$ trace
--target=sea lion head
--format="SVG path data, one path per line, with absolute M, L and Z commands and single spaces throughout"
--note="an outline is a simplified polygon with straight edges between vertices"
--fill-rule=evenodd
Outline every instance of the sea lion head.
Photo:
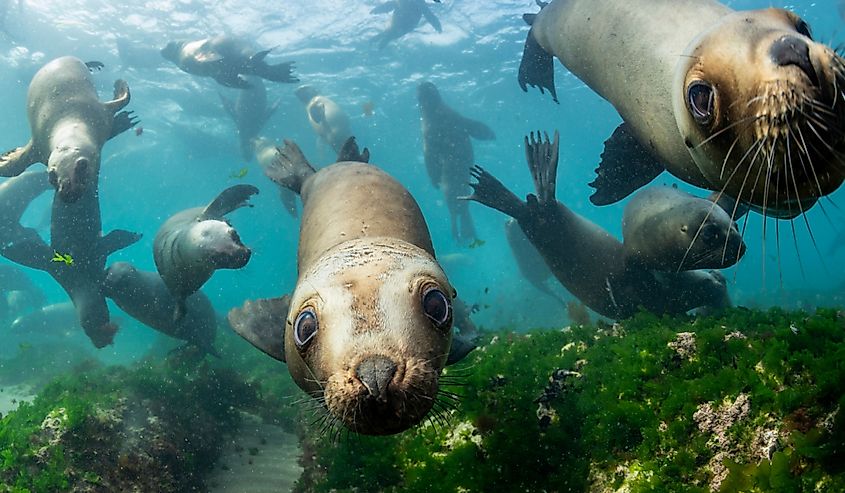
M 138 272 L 136 268 L 129 262 L 121 261 L 110 264 L 106 271 L 106 275 L 103 284 L 107 295 L 112 293 L 124 291 L 132 286 L 131 281 L 137 276 Z
M 442 103 L 442 98 L 437 88 L 433 83 L 427 81 L 422 83 L 418 86 L 417 91 L 418 101 L 421 108 L 431 107 Z
M 699 169 L 714 188 L 750 204 L 767 215 L 786 218 L 794 217 L 811 207 L 819 198 L 837 189 L 845 178 L 845 100 L 840 90 L 845 84 L 845 61 L 830 48 L 813 40 L 807 23 L 791 12 L 780 9 L 734 12 L 694 40 L 681 58 L 675 78 L 673 104 L 679 130 Z
M 172 62 L 177 63 L 180 57 L 181 51 L 186 42 L 182 41 L 170 41 L 165 47 L 160 50 L 162 57 Z
M 236 230 L 225 221 L 210 219 L 198 220 L 190 229 L 188 241 L 203 254 L 198 257 L 208 259 L 215 269 L 238 269 L 246 265 L 251 256 L 251 250 L 243 244 Z
M 420 422 L 436 402 L 439 390 L 439 379 L 450 349 L 453 322 L 452 303 L 456 293 L 433 257 L 418 247 L 398 240 L 385 238 L 347 241 L 327 253 L 314 265 L 301 273 L 291 300 L 285 331 L 285 359 L 296 383 L 325 406 L 333 423 L 338 422 L 358 433 L 376 435 L 396 434 Z
M 90 187 L 96 182 L 100 166 L 100 156 L 96 147 L 90 146 L 58 146 L 51 153 L 48 159 L 47 168 L 49 181 L 53 186 L 62 200 L 67 203 L 75 202 Z
M 670 238 L 659 238 L 669 244 L 661 244 L 659 256 L 682 258 L 676 267 L 679 270 L 710 269 L 725 268 L 735 265 L 747 250 L 736 224 L 725 210 L 716 204 L 707 200 L 702 199 L 685 202 L 670 214 L 669 229 L 672 233 Z

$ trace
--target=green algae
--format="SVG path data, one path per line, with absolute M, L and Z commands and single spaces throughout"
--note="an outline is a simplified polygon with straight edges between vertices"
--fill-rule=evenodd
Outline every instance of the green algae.
M 442 408 L 438 417 L 395 437 L 323 436 L 314 428 L 305 435 L 304 449 L 316 459 L 308 461 L 298 491 L 628 491 L 632 492 L 845 491 L 845 318 L 833 310 L 821 310 L 813 314 L 775 310 L 763 312 L 735 308 L 715 317 L 662 318 L 643 313 L 619 324 L 576 327 L 519 334 L 506 332 L 489 335 L 486 343 L 450 372 L 462 385 L 451 390 L 463 396 L 457 410 Z M 562 392 L 547 394 L 551 376 L 560 369 L 578 371 L 564 381 Z M 678 348 L 679 333 L 690 332 L 694 347 L 689 353 Z

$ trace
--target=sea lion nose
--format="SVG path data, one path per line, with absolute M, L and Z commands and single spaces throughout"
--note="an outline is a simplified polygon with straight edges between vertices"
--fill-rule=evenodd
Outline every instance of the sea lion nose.
M 379 355 L 369 357 L 361 361 L 356 369 L 356 375 L 372 397 L 380 401 L 386 401 L 387 389 L 395 374 L 397 369 L 397 365 L 387 357 Z
M 806 42 L 799 38 L 793 36 L 785 35 L 775 41 L 770 48 L 770 56 L 773 62 L 780 66 L 796 65 L 806 74 L 814 85 L 818 85 L 818 79 L 814 68 L 810 59 L 809 47 Z

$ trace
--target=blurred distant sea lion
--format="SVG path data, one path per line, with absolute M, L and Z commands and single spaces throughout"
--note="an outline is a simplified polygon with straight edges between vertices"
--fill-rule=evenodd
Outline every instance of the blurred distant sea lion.
M 351 137 L 334 165 L 315 171 L 294 142 L 286 142 L 268 176 L 301 195 L 303 205 L 298 254 L 298 279 L 292 296 L 246 302 L 242 308 L 230 311 L 229 320 L 234 330 L 267 354 L 286 363 L 297 385 L 325 405 L 331 417 L 357 433 L 380 435 L 399 433 L 420 422 L 431 409 L 439 390 L 438 382 L 444 365 L 462 358 L 473 346 L 453 342 L 453 303 L 455 292 L 435 258 L 428 228 L 416 201 L 400 183 L 376 167 L 366 163 L 369 151 L 360 152 Z
M 161 51 L 162 56 L 175 64 L 182 70 L 190 74 L 212 78 L 224 86 L 242 89 L 251 87 L 245 76 L 252 75 L 275 82 L 292 83 L 299 81 L 292 73 L 294 61 L 271 65 L 265 62 L 265 58 L 273 49 L 257 51 L 246 40 L 224 35 L 193 41 L 171 41 Z
M 128 84 L 122 80 L 116 80 L 114 88 L 114 100 L 104 103 L 100 102 L 91 78 L 88 65 L 93 66 L 96 62 L 84 63 L 75 57 L 61 57 L 48 63 L 37 72 L 30 83 L 27 100 L 28 116 L 31 129 L 31 139 L 26 145 L 7 152 L 0 159 L 0 176 L 16 176 L 36 162 L 41 162 L 47 165 L 50 183 L 57 189 L 59 197 L 66 202 L 72 202 L 78 199 L 86 189 L 93 186 L 99 173 L 102 147 L 106 141 L 137 124 L 128 111 L 119 111 L 129 103 L 130 97 Z
M 370 10 L 372 14 L 394 12 L 385 30 L 372 38 L 372 42 L 378 41 L 379 48 L 383 48 L 391 41 L 399 38 L 412 31 L 419 25 L 420 19 L 424 17 L 429 24 L 438 32 L 442 32 L 441 24 L 424 0 L 390 0 Z M 441 0 L 433 0 L 438 4 Z
M 278 149 L 275 143 L 265 138 L 261 137 L 253 140 L 252 144 L 254 153 L 259 164 L 264 170 L 268 170 L 277 157 Z M 297 217 L 297 195 L 285 186 L 278 186 L 280 199 L 286 211 L 293 217 Z
M 16 318 L 12 323 L 10 327 L 11 332 L 16 334 L 37 335 L 48 337 L 55 334 L 72 335 L 79 332 L 80 326 L 75 306 L 70 302 L 64 302 L 44 306 L 39 309 Z
M 159 49 L 152 47 L 147 44 L 134 42 L 126 38 L 120 37 L 115 40 L 119 57 L 124 67 L 136 69 L 149 69 L 161 66 L 164 62 Z
M 792 12 L 780 9 L 737 11 L 713 0 L 555 0 L 547 4 L 540 1 L 541 12 L 523 16 L 530 27 L 517 80 L 524 91 L 530 85 L 549 90 L 555 99 L 553 56 L 617 109 L 624 121 L 606 143 L 591 199 L 596 205 L 614 203 L 655 178 L 664 169 L 690 184 L 722 193 L 749 204 L 768 217 L 793 218 L 810 208 L 819 198 L 835 191 L 845 179 L 845 108 L 841 88 L 845 86 L 845 61 L 832 49 L 813 40 L 808 24 Z
M 242 158 L 247 162 L 254 158 L 253 140 L 257 138 L 263 127 L 279 106 L 279 100 L 268 106 L 267 101 L 266 87 L 261 79 L 256 77 L 245 77 L 250 86 L 239 91 L 237 98 L 233 101 L 220 94 L 220 97 L 225 109 L 235 123 L 238 134 Z
M 520 273 L 530 284 L 543 293 L 554 299 L 566 308 L 566 302 L 557 294 L 553 292 L 547 282 L 553 275 L 540 254 L 525 235 L 516 220 L 509 218 L 505 223 L 505 235 L 509 246 Z
M 312 128 L 319 137 L 337 153 L 341 151 L 344 144 L 352 135 L 348 116 L 339 105 L 329 98 L 320 94 L 313 86 L 303 85 L 296 90 L 296 94 L 300 101 L 305 105 L 307 117 Z

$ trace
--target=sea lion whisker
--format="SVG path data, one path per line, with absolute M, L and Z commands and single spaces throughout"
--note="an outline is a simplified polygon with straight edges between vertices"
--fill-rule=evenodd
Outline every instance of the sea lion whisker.
M 750 124 L 759 119 L 763 117 L 762 115 L 753 115 L 739 120 L 714 133 L 695 146 L 694 149 L 696 149 L 706 144 L 723 133 L 741 124 L 746 123 Z
M 813 175 L 816 184 L 819 191 L 820 196 L 823 196 L 821 185 L 814 167 L 811 155 L 810 155 L 806 140 L 800 127 L 797 130 L 802 143 L 804 147 L 804 152 L 807 157 L 807 163 Z
M 759 153 L 759 149 L 763 144 L 764 140 L 759 140 L 751 146 L 750 146 L 729 177 L 725 182 L 725 184 L 719 192 L 714 202 L 718 202 L 731 182 L 736 173 L 740 168 L 743 163 L 753 149 L 757 148 Z M 750 164 L 746 169 L 746 172 L 740 187 L 739 192 L 734 202 L 730 217 L 732 222 L 734 221 L 741 201 L 743 192 L 754 163 L 756 160 L 756 153 Z M 726 235 L 721 262 L 724 263 L 730 237 Z M 743 244 L 741 240 L 740 245 Z M 747 221 L 747 214 L 746 217 L 746 223 Z

